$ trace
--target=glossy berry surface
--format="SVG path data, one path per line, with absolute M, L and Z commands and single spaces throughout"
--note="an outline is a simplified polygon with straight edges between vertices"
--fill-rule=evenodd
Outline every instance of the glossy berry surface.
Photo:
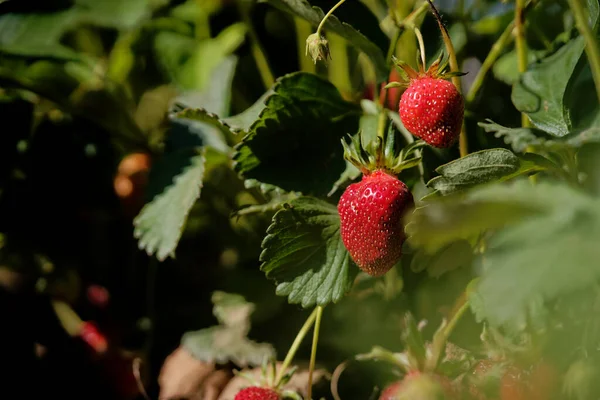
M 254 386 L 242 389 L 235 397 L 234 400 L 280 400 L 281 398 L 279 394 L 275 391 L 273 389 Z
M 401 220 L 404 213 L 408 207 L 413 205 L 413 197 L 406 185 L 396 178 L 381 170 L 377 170 L 372 173 L 364 175 L 362 181 L 349 186 L 342 195 L 338 204 L 338 210 L 341 221 L 341 236 L 344 244 L 356 264 L 364 271 L 372 276 L 381 276 L 394 266 L 401 256 L 401 250 L 405 237 L 404 230 Z
M 413 79 L 407 89 L 402 95 L 399 104 L 399 112 L 402 122 L 408 131 L 434 147 L 445 148 L 452 146 L 459 137 L 464 113 L 464 99 L 451 82 L 443 79 L 429 77 L 425 76 Z

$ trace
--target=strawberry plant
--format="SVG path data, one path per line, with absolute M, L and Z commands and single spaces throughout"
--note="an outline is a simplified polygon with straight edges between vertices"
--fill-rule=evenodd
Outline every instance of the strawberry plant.
M 597 0 L 513 0 L 509 1 L 383 0 L 68 0 L 23 2 L 0 1 L 0 110 L 4 123 L 0 161 L 0 297 L 8 305 L 4 362 L 14 367 L 3 390 L 29 399 L 53 394 L 58 398 L 181 399 L 245 400 L 250 399 L 595 399 L 600 393 L 594 377 L 600 367 L 599 268 L 600 212 L 600 6 Z

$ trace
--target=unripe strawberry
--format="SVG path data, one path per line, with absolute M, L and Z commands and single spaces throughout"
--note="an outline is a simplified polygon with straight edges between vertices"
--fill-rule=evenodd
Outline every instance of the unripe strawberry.
M 452 146 L 458 138 L 461 130 L 464 112 L 464 101 L 462 96 L 451 82 L 440 78 L 434 78 L 426 75 L 412 79 L 406 91 L 402 94 L 399 105 L 399 112 L 402 122 L 408 131 L 434 147 L 445 148 Z
M 398 261 L 401 255 L 401 250 L 405 237 L 404 230 L 401 220 L 406 210 L 414 204 L 412 195 L 406 185 L 395 177 L 382 170 L 376 170 L 364 174 L 362 180 L 347 187 L 338 204 L 338 210 L 341 221 L 341 236 L 344 244 L 354 261 L 363 271 L 372 276 L 381 276 L 391 269 Z
M 280 400 L 281 396 L 274 390 L 270 388 L 253 386 L 242 389 L 240 392 L 238 392 L 233 400 Z
M 427 373 L 413 372 L 405 376 L 401 382 L 396 382 L 387 387 L 378 400 L 450 400 L 459 399 L 457 392 L 449 378 L 442 375 Z

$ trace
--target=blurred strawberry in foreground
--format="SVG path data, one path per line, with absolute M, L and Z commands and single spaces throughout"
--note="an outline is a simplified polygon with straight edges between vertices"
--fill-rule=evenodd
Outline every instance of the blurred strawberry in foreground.
M 108 343 L 106 337 L 102 334 L 94 323 L 89 321 L 87 321 L 82 324 L 79 335 L 84 342 L 86 343 L 98 353 L 103 353 L 107 351 L 108 347 Z

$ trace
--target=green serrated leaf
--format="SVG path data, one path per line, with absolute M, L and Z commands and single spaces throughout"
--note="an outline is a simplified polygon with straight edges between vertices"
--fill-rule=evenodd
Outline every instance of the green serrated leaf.
M 191 148 L 169 154 L 157 162 L 153 166 L 150 173 L 150 190 L 154 197 L 143 208 L 134 221 L 135 230 L 134 235 L 139 241 L 139 248 L 144 250 L 150 255 L 156 255 L 158 260 L 163 261 L 169 256 L 174 257 L 174 252 L 182 233 L 189 211 L 200 195 L 205 169 L 206 151 L 199 153 Z
M 267 277 L 277 282 L 277 295 L 286 296 L 291 304 L 301 304 L 304 308 L 339 301 L 351 287 L 358 270 L 352 261 L 341 239 L 339 215 L 335 206 L 312 197 L 300 197 L 276 213 L 262 245 L 263 249 L 260 258 L 262 262 L 261 270 L 265 272 Z
M 342 37 L 367 55 L 374 64 L 378 82 L 382 82 L 388 78 L 389 71 L 385 59 L 384 55 L 380 48 L 368 39 L 368 38 L 348 24 L 340 21 L 333 13 L 327 20 L 324 25 L 324 30 L 334 32 Z M 278 8 L 283 11 L 299 17 L 309 22 L 314 26 L 319 25 L 324 16 L 324 12 L 318 7 L 312 7 L 307 0 L 259 0 L 259 2 L 266 2 Z
M 519 158 L 509 150 L 498 148 L 479 151 L 453 161 L 437 168 L 436 171 L 439 175 L 428 182 L 427 186 L 436 190 L 445 195 L 453 192 L 462 190 L 480 184 L 491 182 L 519 171 L 520 165 Z
M 261 113 L 260 118 L 251 126 L 249 134 L 236 146 L 236 152 L 233 157 L 235 164 L 235 170 L 247 179 L 254 179 L 280 187 L 285 190 L 320 195 L 328 193 L 344 169 L 343 149 L 339 141 L 345 134 L 357 132 L 360 109 L 354 104 L 344 101 L 337 89 L 329 82 L 315 75 L 306 73 L 293 73 L 280 78 L 273 89 L 274 94 L 267 98 L 265 108 Z
M 201 140 L 195 145 L 208 145 L 221 152 L 226 153 L 231 151 L 227 143 L 233 135 L 229 127 L 218 115 L 210 113 L 203 109 L 187 109 L 175 114 L 171 120 L 173 124 L 183 126 L 191 135 L 195 135 Z M 186 146 L 185 139 L 174 147 L 182 148 Z M 193 140 L 187 143 L 193 145 Z
M 520 79 L 513 87 L 512 100 L 516 108 L 527 115 L 535 126 L 554 136 L 561 137 L 567 135 L 574 127 L 572 122 L 570 105 L 564 102 L 566 91 L 582 55 L 585 44 L 584 38 L 579 36 L 562 47 L 555 53 L 538 64 L 531 66 L 529 70 L 522 75 Z
M 266 99 L 274 93 L 272 90 L 268 90 L 251 106 L 239 114 L 223 119 L 233 130 L 238 131 L 243 131 L 248 132 L 253 124 L 259 119 L 260 115 L 265 108 L 266 107 L 265 103 Z

